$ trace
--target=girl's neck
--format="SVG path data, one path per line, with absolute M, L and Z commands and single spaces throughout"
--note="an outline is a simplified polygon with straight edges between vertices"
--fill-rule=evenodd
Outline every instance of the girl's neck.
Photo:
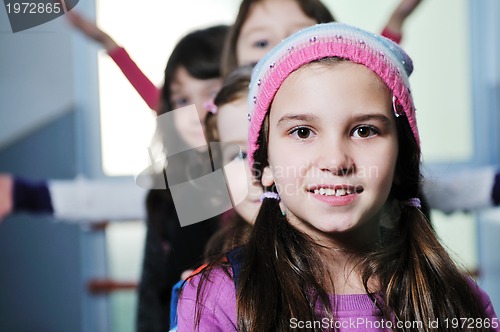
M 378 226 L 376 230 L 371 230 L 370 237 L 366 234 L 358 234 L 354 237 L 332 237 L 328 243 L 319 246 L 320 250 L 319 254 L 324 263 L 326 275 L 325 285 L 328 292 L 339 294 L 362 294 L 366 292 L 361 276 L 362 263 L 368 253 L 372 252 L 380 239 Z M 378 291 L 377 282 L 373 278 L 368 281 L 368 291 L 373 292 Z M 365 239 L 365 241 L 354 241 L 354 239 Z

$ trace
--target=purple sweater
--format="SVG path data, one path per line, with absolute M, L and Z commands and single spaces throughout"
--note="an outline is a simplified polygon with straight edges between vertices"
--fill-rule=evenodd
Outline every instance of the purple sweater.
M 201 275 L 197 275 L 186 284 L 179 298 L 178 311 L 178 331 L 208 331 L 212 332 L 219 331 L 237 331 L 235 288 L 233 280 L 224 273 L 222 269 L 217 269 L 211 273 L 209 282 L 205 283 L 204 304 L 202 308 L 199 329 L 194 329 L 194 318 L 197 310 L 196 303 L 197 288 Z M 353 294 L 351 295 L 335 295 L 332 299 L 336 304 L 336 322 L 331 322 L 326 319 L 315 322 L 308 322 L 292 319 L 290 323 L 290 330 L 314 327 L 306 324 L 317 324 L 314 326 L 327 330 L 336 327 L 340 331 L 390 331 L 389 325 L 393 322 L 388 322 L 382 317 L 381 313 L 366 294 Z M 488 295 L 475 284 L 487 316 L 493 325 L 492 331 L 500 331 L 499 323 Z M 452 320 L 447 321 L 451 329 Z M 418 329 L 418 325 L 413 325 L 413 328 Z M 441 325 L 447 322 L 440 321 Z

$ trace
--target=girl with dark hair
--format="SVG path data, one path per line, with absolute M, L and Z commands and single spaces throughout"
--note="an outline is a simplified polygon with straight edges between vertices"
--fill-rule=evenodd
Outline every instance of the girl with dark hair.
M 237 17 L 228 34 L 223 53 L 222 68 L 224 77 L 232 72 L 236 67 L 244 65 L 254 65 L 263 56 L 283 39 L 299 30 L 318 23 L 326 23 L 336 21 L 327 7 L 319 0 L 242 0 Z M 421 0 L 401 0 L 392 13 L 382 31 L 382 35 L 398 43 L 402 40 L 402 28 L 406 20 L 420 4 Z
M 199 117 L 199 121 L 184 121 L 182 112 L 174 112 L 173 123 L 167 123 L 168 128 L 157 128 L 157 136 L 163 137 L 163 147 L 166 152 L 179 145 L 179 141 L 197 149 L 173 156 L 169 161 L 167 169 L 172 176 L 185 176 L 190 164 L 199 169 L 205 165 L 210 165 L 210 160 L 205 158 L 206 141 L 204 136 L 197 134 L 197 129 L 204 121 L 207 111 L 203 103 L 212 99 L 221 86 L 220 71 L 220 61 L 222 45 L 227 31 L 227 26 L 216 26 L 192 32 L 181 39 L 174 49 L 165 69 L 165 79 L 159 111 L 160 115 L 188 105 L 195 104 Z M 208 240 L 219 228 L 219 218 L 214 218 L 181 228 L 171 192 L 166 184 L 166 190 L 150 190 L 146 201 L 148 220 L 142 275 L 139 287 L 139 301 L 137 327 L 138 331 L 169 331 L 170 298 L 173 285 L 180 279 L 182 271 L 195 267 L 201 263 L 204 249 Z
M 248 158 L 254 176 L 264 188 L 263 202 L 246 245 L 230 252 L 225 258 L 207 266 L 186 284 L 179 301 L 179 331 L 286 331 L 296 329 L 308 331 L 336 330 L 341 331 L 500 331 L 497 318 L 489 298 L 472 280 L 462 274 L 439 242 L 427 219 L 420 209 L 420 141 L 408 76 L 413 72 L 412 61 L 400 47 L 387 39 L 348 25 L 330 23 L 308 28 L 289 37 L 261 60 L 253 71 L 249 97 L 250 116 Z M 382 227 L 382 215 L 387 208 L 399 210 L 391 229 Z

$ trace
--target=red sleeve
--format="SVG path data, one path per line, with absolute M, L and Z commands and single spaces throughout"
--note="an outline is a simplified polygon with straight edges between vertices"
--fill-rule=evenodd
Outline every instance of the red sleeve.
M 154 85 L 144 74 L 130 57 L 124 48 L 120 47 L 108 52 L 109 55 L 118 66 L 126 77 L 150 108 L 157 113 L 161 91 L 161 90 Z
M 402 34 L 396 33 L 390 30 L 386 27 L 385 27 L 382 32 L 381 35 L 389 39 L 398 44 L 400 44 L 400 43 L 402 39 Z

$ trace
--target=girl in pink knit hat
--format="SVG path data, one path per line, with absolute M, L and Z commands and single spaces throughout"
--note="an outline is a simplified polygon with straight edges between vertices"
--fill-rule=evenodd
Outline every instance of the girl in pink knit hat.
M 413 67 L 411 59 L 399 46 L 387 39 L 348 25 L 329 23 L 305 29 L 284 40 L 258 63 L 252 74 L 249 97 L 250 118 L 248 157 L 254 177 L 264 188 L 263 202 L 248 241 L 244 246 L 230 252 L 225 259 L 210 265 L 192 278 L 181 294 L 178 311 L 180 331 L 286 331 L 295 329 L 309 331 L 461 331 L 500 331 L 490 299 L 476 284 L 461 273 L 439 242 L 420 206 L 420 144 L 409 80 Z M 382 226 L 382 216 L 388 208 L 399 213 L 389 228 Z

